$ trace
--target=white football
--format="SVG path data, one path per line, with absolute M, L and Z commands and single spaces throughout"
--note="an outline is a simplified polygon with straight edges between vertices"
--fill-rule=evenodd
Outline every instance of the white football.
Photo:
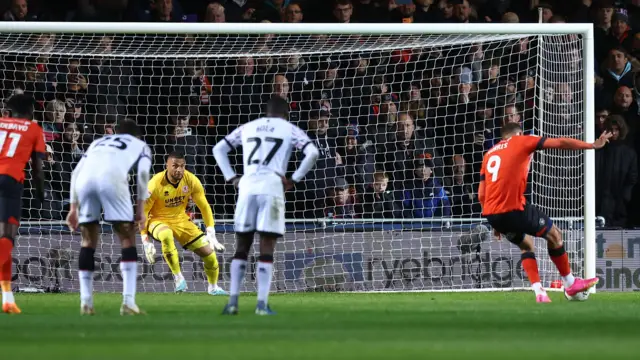
M 588 298 L 590 293 L 588 292 L 590 291 L 585 291 L 577 293 L 573 296 L 569 296 L 565 291 L 564 294 L 568 301 L 586 301 Z

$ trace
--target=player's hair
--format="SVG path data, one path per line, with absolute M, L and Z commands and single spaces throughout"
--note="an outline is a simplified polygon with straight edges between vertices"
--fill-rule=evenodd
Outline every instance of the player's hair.
M 170 153 L 169 153 L 167 157 L 167 161 L 172 158 L 180 160 L 184 160 L 185 158 L 185 154 L 179 151 L 175 150 Z
M 522 129 L 519 123 L 506 123 L 501 129 L 501 134 L 502 138 L 505 138 L 517 132 L 522 132 Z
M 117 124 L 115 128 L 115 132 L 118 134 L 128 134 L 133 136 L 138 137 L 140 136 L 140 132 L 137 124 L 134 120 L 130 119 L 124 119 Z
M 288 102 L 284 99 L 278 96 L 273 96 L 267 103 L 266 108 L 266 112 L 268 117 L 277 117 L 285 119 L 288 119 L 289 113 L 289 106 Z
M 16 118 L 23 118 L 31 120 L 33 119 L 34 107 L 34 100 L 31 96 L 23 94 L 15 94 L 7 101 L 6 106 L 7 110 L 11 112 L 10 116 Z

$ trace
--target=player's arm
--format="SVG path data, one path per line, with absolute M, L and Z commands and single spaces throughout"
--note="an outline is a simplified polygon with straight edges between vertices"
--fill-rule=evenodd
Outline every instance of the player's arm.
M 41 128 L 37 125 L 32 124 L 35 128 L 35 141 L 31 156 L 32 166 L 32 173 L 35 189 L 36 187 L 36 197 L 40 202 L 44 202 L 44 181 L 43 160 L 46 156 L 46 145 L 44 139 L 44 134 Z
M 237 177 L 237 175 L 230 163 L 228 155 L 230 151 L 240 146 L 242 142 L 242 131 L 243 127 L 241 126 L 233 131 L 214 146 L 213 150 L 213 154 L 216 161 L 223 174 L 225 181 L 229 182 L 230 181 Z
M 480 176 L 480 181 L 478 189 L 478 198 L 481 205 L 481 207 L 484 203 L 485 197 L 485 176 L 484 171 L 485 170 L 481 169 Z
M 200 211 L 206 227 L 206 235 L 211 245 L 215 250 L 220 252 L 224 251 L 225 247 L 216 240 L 215 224 L 211 207 L 206 198 L 204 189 L 199 179 L 194 174 L 192 187 L 193 191 L 191 195 L 193 200 Z
M 611 133 L 605 131 L 594 143 L 590 143 L 575 139 L 569 138 L 540 138 L 539 143 L 537 146 L 537 149 L 561 149 L 578 150 L 599 149 L 605 146 L 608 142 L 611 137 Z
M 145 145 L 137 161 L 137 194 L 136 219 L 139 223 L 141 227 L 146 227 L 145 221 L 147 212 L 146 206 L 146 201 L 149 197 L 148 186 L 150 176 L 151 162 L 151 152 L 148 146 Z
M 293 145 L 305 155 L 299 166 L 291 177 L 291 180 L 295 183 L 301 181 L 304 177 L 314 166 L 319 155 L 318 149 L 304 131 L 294 126 L 293 133 Z
M 149 214 L 156 200 L 156 195 L 155 197 L 157 183 L 153 182 L 149 182 L 147 188 L 147 197 L 144 204 L 143 212 L 147 218 L 147 223 L 149 220 Z M 144 224 L 146 225 L 139 229 L 140 233 L 143 237 L 143 240 L 146 240 L 147 235 L 148 237 L 147 226 L 149 224 Z

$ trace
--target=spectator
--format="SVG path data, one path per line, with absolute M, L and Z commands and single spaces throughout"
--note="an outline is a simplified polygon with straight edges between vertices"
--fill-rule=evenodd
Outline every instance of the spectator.
M 391 8 L 390 17 L 391 22 L 412 23 L 416 21 L 414 17 L 416 9 L 416 6 L 413 2 L 413 0 L 394 0 L 389 3 L 389 10 Z
M 628 52 L 630 52 L 632 48 L 631 44 L 633 37 L 631 33 L 631 29 L 629 25 L 629 18 L 625 9 L 621 9 L 613 16 L 610 31 L 610 36 L 609 40 L 614 44 L 621 46 Z
M 347 135 L 343 138 L 344 142 L 337 152 L 341 159 L 345 170 L 345 177 L 350 184 L 353 184 L 357 192 L 361 193 L 367 184 L 371 184 L 373 180 L 372 176 L 375 171 L 375 163 L 374 154 L 369 152 L 370 147 L 369 144 L 359 144 L 358 128 L 350 125 L 347 129 Z
M 336 0 L 333 9 L 333 21 L 339 23 L 348 23 L 352 22 L 353 8 L 353 4 L 351 0 Z
M 282 22 L 285 8 L 289 4 L 289 0 L 264 0 L 262 4 L 256 11 L 256 18 L 261 21 L 262 20 L 267 20 L 274 23 L 278 22 Z
M 139 5 L 137 10 L 135 13 L 137 16 L 137 21 L 142 22 L 180 22 L 186 19 L 183 16 L 182 6 L 178 0 L 158 0 L 142 1 L 138 0 Z
M 350 192 L 350 187 L 346 180 L 341 177 L 337 177 L 330 180 L 326 189 L 326 193 L 327 205 L 319 210 L 317 213 L 320 218 L 324 217 L 329 218 L 355 218 L 356 215 L 353 198 Z
M 59 140 L 61 137 L 64 130 L 64 123 L 66 112 L 66 107 L 64 102 L 59 100 L 53 100 L 47 103 L 45 111 L 45 120 L 42 125 L 43 131 L 45 135 L 45 141 Z
M 596 137 L 598 137 L 606 130 L 605 126 L 605 122 L 608 117 L 609 117 L 610 113 L 608 109 L 597 109 L 596 112 L 595 124 L 596 126 Z
M 29 11 L 28 4 L 27 0 L 11 0 L 10 7 L 3 15 L 3 21 L 34 21 L 38 20 L 38 16 L 30 12 Z
M 448 217 L 451 215 L 451 206 L 448 198 L 439 180 L 432 177 L 433 162 L 429 159 L 416 159 L 414 164 L 415 168 L 414 172 L 413 179 L 406 184 L 404 192 L 403 208 L 404 218 L 419 218 Z
M 353 3 L 354 9 L 352 18 L 353 22 L 370 23 L 378 23 L 387 21 L 389 13 L 387 4 L 377 0 L 358 0 Z
M 299 105 L 296 101 L 292 100 L 291 90 L 288 79 L 285 75 L 281 73 L 276 73 L 271 81 L 272 86 L 271 89 L 271 94 L 277 96 L 281 97 L 285 99 L 290 103 L 290 107 L 289 120 L 295 124 L 297 124 L 300 120 L 299 110 L 300 111 Z
M 217 2 L 213 2 L 208 4 L 203 22 L 222 23 L 226 22 L 225 10 L 224 6 Z
M 57 220 L 63 220 L 63 207 L 69 203 L 69 195 L 68 190 L 71 174 L 67 172 L 61 167 L 60 162 L 55 159 L 54 152 L 51 146 L 47 143 L 46 148 L 46 156 L 43 162 L 43 171 L 45 175 L 44 199 L 41 203 L 35 196 L 27 196 L 23 197 L 23 216 L 27 218 Z M 25 193 L 34 186 L 31 183 L 31 169 L 28 169 L 28 175 L 25 180 Z
M 517 14 L 512 12 L 506 12 L 508 13 L 504 13 L 501 19 L 501 22 L 504 23 L 518 23 L 521 21 L 520 20 Z
M 627 127 L 623 117 L 619 115 L 612 115 L 605 120 L 604 127 L 613 134 L 608 145 L 596 153 L 596 215 L 604 217 L 608 226 L 621 227 L 628 225 L 628 208 L 632 199 L 633 189 L 638 180 L 637 153 L 623 142 L 627 134 Z
M 181 153 L 185 154 L 186 166 L 187 170 L 195 174 L 196 176 L 201 177 L 207 174 L 205 170 L 207 149 L 205 140 L 196 134 L 190 125 L 190 115 L 189 108 L 181 107 L 177 115 L 172 116 L 173 130 L 170 134 L 167 143 L 173 145 L 173 149 Z
M 303 13 L 301 5 L 297 3 L 290 3 L 290 4 L 286 6 L 284 13 L 284 22 L 289 23 L 301 23 L 303 20 Z
M 256 68 L 254 59 L 251 57 L 238 58 L 235 64 L 235 76 L 224 76 L 225 83 L 221 90 L 221 94 L 222 104 L 227 105 L 221 107 L 221 114 L 226 120 L 221 119 L 223 125 L 235 126 L 238 124 L 244 124 L 254 119 L 256 115 L 260 113 L 260 95 L 263 88 L 256 77 Z M 285 89 L 284 85 L 279 91 L 286 91 L 288 94 L 288 83 Z M 282 97 L 287 97 L 283 92 Z
M 637 130 L 640 123 L 640 116 L 638 113 L 638 104 L 634 101 L 631 89 L 625 86 L 621 86 L 616 92 L 614 98 L 612 112 L 614 114 L 622 115 L 629 126 L 627 134 L 628 141 L 632 143 L 635 141 L 637 134 Z
M 603 80 L 603 88 L 606 96 L 612 96 L 620 86 L 625 86 L 631 88 L 633 87 L 633 79 L 632 64 L 628 59 L 626 51 L 620 47 L 615 47 L 610 50 L 609 53 L 607 65 L 602 74 Z
M 452 5 L 458 1 L 446 0 L 439 0 L 438 4 L 438 8 L 441 14 L 442 18 L 442 22 L 452 22 L 454 19 L 453 14 L 454 16 L 454 5 Z
M 389 180 L 389 176 L 384 172 L 376 172 L 373 176 L 373 183 L 368 184 L 362 198 L 361 213 L 363 218 L 385 219 L 402 218 L 401 208 L 394 198 L 393 193 L 387 190 Z
M 467 166 L 462 155 L 454 155 L 452 160 L 453 162 L 452 171 L 453 169 L 453 175 L 450 182 L 451 183 L 446 192 L 447 196 L 450 200 L 451 204 L 452 214 L 455 217 L 472 217 L 480 214 L 481 210 L 479 201 L 478 201 L 476 193 L 473 192 L 474 187 L 468 182 L 467 173 Z
M 440 22 L 438 11 L 437 7 L 433 5 L 435 0 L 414 0 L 416 6 L 414 15 L 413 16 L 414 22 L 419 23 L 435 23 Z
M 554 15 L 553 8 L 550 4 L 546 3 L 541 3 L 538 5 L 538 9 L 542 8 L 542 22 L 545 23 L 550 23 Z

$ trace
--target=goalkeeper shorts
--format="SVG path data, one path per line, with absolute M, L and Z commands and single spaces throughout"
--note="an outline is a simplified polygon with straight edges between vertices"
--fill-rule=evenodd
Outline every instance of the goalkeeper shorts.
M 148 225 L 148 232 L 151 237 L 157 241 L 161 241 L 161 237 L 160 233 L 166 226 L 172 231 L 173 237 L 184 249 L 192 251 L 208 245 L 209 243 L 206 236 L 200 228 L 191 221 L 174 222 L 170 222 L 158 220 L 151 220 Z

